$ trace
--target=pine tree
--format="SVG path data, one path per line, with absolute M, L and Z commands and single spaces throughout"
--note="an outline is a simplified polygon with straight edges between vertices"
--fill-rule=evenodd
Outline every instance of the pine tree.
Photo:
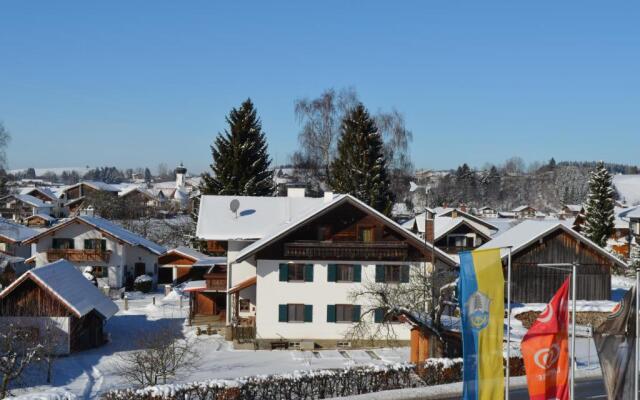
M 584 232 L 587 237 L 602 247 L 604 247 L 608 238 L 612 234 L 614 226 L 614 204 L 612 182 L 612 177 L 602 162 L 598 162 L 595 169 L 591 174 L 589 181 L 589 192 L 587 201 L 585 206 L 586 216 L 585 227 Z
M 274 194 L 273 172 L 270 168 L 271 161 L 268 155 L 265 135 L 262 131 L 261 123 L 253 104 L 249 98 L 238 109 L 233 108 L 226 119 L 229 127 L 224 133 L 219 133 L 211 147 L 213 162 L 210 166 L 214 174 L 204 173 L 202 177 L 201 192 L 205 194 L 262 196 L 270 196 Z
M 393 194 L 390 189 L 390 181 L 387 168 L 387 161 L 384 155 L 383 142 L 375 123 L 363 105 L 359 104 L 347 113 L 341 123 L 341 132 L 337 147 L 337 155 L 330 168 L 330 183 L 333 189 L 338 192 L 351 194 L 379 211 L 386 214 L 390 213 L 394 198 Z

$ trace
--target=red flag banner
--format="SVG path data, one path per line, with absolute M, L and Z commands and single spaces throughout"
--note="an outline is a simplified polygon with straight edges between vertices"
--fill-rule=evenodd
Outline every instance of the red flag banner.
M 569 388 L 568 321 L 569 287 L 568 277 L 546 307 L 533 324 L 524 337 L 521 344 L 521 350 L 524 361 L 530 398 L 532 400 L 565 400 L 569 398 Z

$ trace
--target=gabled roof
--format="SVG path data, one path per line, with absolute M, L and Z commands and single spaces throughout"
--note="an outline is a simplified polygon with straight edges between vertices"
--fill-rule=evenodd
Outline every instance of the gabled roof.
M 27 279 L 31 278 L 38 284 L 47 289 L 71 310 L 77 317 L 81 318 L 93 310 L 95 310 L 107 320 L 118 311 L 118 306 L 87 279 L 69 262 L 65 260 L 59 260 L 50 264 L 29 270 L 0 293 L 0 300 L 6 296 Z
M 506 231 L 487 243 L 479 247 L 479 249 L 498 248 L 502 248 L 501 252 L 502 258 L 506 258 L 508 254 L 506 247 L 511 246 L 512 255 L 516 254 L 530 245 L 552 233 L 558 230 L 562 230 L 573 237 L 578 241 L 588 246 L 604 257 L 609 259 L 620 267 L 627 268 L 626 264 L 590 240 L 574 230 L 569 226 L 567 221 L 562 222 L 554 221 L 526 220 Z
M 23 225 L 12 222 L 2 218 L 0 218 L 0 237 L 4 238 L 12 242 L 21 242 L 38 234 L 39 231 Z
M 294 197 L 267 197 L 245 196 L 221 196 L 203 195 L 200 199 L 200 204 L 196 235 L 199 239 L 208 240 L 255 240 L 263 237 L 274 228 L 298 219 L 303 215 L 322 206 L 324 202 L 324 198 Z M 239 200 L 237 215 L 229 209 L 232 200 Z
M 343 204 L 351 204 L 362 211 L 371 215 L 379 219 L 389 227 L 409 240 L 415 247 L 429 251 L 432 251 L 433 247 L 432 243 L 427 243 L 422 239 L 401 226 L 381 213 L 352 196 L 342 194 L 334 196 L 333 200 L 323 203 L 322 206 L 312 210 L 296 219 L 277 227 L 261 239 L 256 241 L 243 249 L 237 254 L 235 260 L 230 260 L 230 262 L 241 262 L 263 248 L 299 227 L 326 213 Z M 453 266 L 457 265 L 457 261 L 441 250 L 436 247 L 434 250 L 438 258 Z
M 528 205 L 522 205 L 517 207 L 512 210 L 514 212 L 519 212 L 523 211 L 527 209 L 531 209 L 534 210 L 536 209 Z
M 72 218 L 62 223 L 50 228 L 34 237 L 24 242 L 31 243 L 36 242 L 41 238 L 50 235 L 59 230 L 67 226 L 77 222 L 84 223 L 102 232 L 130 245 L 143 247 L 153 253 L 160 255 L 167 251 L 164 247 L 155 243 L 116 224 L 106 219 L 94 216 L 82 215 Z
M 4 197 L 3 199 L 10 197 L 14 198 L 21 202 L 25 203 L 37 208 L 51 208 L 53 205 L 45 203 L 41 200 L 33 196 L 26 194 L 12 194 Z
M 464 217 L 450 218 L 452 217 L 436 217 L 434 223 L 434 238 L 437 240 L 459 227 L 465 225 L 488 240 L 491 239 L 491 232 L 486 227 Z
M 451 217 L 454 211 L 460 216 L 484 226 L 489 229 L 495 231 L 500 230 L 494 225 L 481 218 L 475 216 L 469 213 L 460 210 L 455 208 L 437 208 L 437 216 L 446 217 Z
M 155 196 L 150 192 L 146 189 L 138 186 L 132 185 L 134 186 L 129 186 L 124 188 L 118 192 L 118 196 L 121 197 L 127 196 L 133 192 L 138 192 L 151 199 L 155 199 Z
M 203 266 L 222 265 L 226 265 L 227 261 L 227 257 L 217 257 L 209 256 L 198 251 L 192 248 L 185 246 L 180 246 L 169 250 L 163 255 L 176 254 L 189 258 L 195 262 L 191 266 Z
M 569 211 L 574 212 L 579 212 L 581 211 L 583 206 L 578 204 L 566 204 L 564 207 L 568 209 Z
M 75 184 L 65 187 L 61 192 L 65 192 L 73 188 L 84 184 L 93 188 L 97 190 L 104 191 L 114 192 L 118 192 L 121 190 L 114 185 L 113 185 L 100 181 L 83 180 Z
M 25 218 L 25 220 L 36 218 L 36 217 L 41 218 L 49 222 L 52 222 L 56 220 L 56 218 L 51 216 L 52 215 L 38 213 L 40 214 L 35 214 Z
M 625 212 L 620 214 L 621 217 L 628 218 L 639 219 L 640 217 L 640 206 L 637 206 Z
M 20 192 L 20 194 L 25 195 L 30 195 L 35 192 L 38 192 L 47 197 L 52 201 L 56 201 L 58 197 L 50 188 L 46 187 L 41 187 L 35 186 L 37 187 L 31 187 L 23 188 Z

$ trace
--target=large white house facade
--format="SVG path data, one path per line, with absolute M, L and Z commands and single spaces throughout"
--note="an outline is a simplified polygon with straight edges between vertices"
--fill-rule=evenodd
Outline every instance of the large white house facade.
M 386 311 L 378 309 L 364 297 L 354 298 L 354 293 L 373 284 L 408 285 L 412 274 L 420 269 L 433 270 L 431 258 L 434 254 L 440 269 L 451 270 L 456 264 L 455 260 L 355 198 L 347 195 L 327 194 L 324 199 L 308 199 L 306 210 L 289 219 L 270 226 L 270 230 L 257 240 L 229 241 L 228 250 L 227 323 L 232 324 L 255 324 L 256 344 L 262 348 L 272 348 L 276 344 L 284 343 L 314 347 L 334 347 L 338 345 L 359 345 L 351 342 L 354 324 L 371 327 L 367 332 L 376 333 L 376 324 L 382 324 Z M 409 326 L 397 324 L 392 326 L 392 336 L 360 337 L 363 341 L 393 339 L 399 341 L 409 341 Z M 207 213 L 207 196 L 203 196 L 199 221 L 199 232 L 205 232 L 210 223 L 204 217 Z M 296 198 L 270 198 L 285 203 Z
M 96 216 L 81 215 L 53 227 L 23 242 L 30 244 L 32 255 L 29 262 L 39 267 L 60 259 L 66 259 L 83 272 L 87 267 L 92 267 L 92 272 L 97 279 L 100 287 L 106 286 L 116 289 L 131 285 L 136 276 L 149 275 L 157 283 L 158 269 L 158 256 L 166 252 L 165 248 L 129 231 L 110 221 Z

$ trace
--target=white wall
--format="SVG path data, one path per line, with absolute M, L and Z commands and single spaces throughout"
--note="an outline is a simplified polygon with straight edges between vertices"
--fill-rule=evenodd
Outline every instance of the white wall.
M 0 325 L 13 324 L 18 327 L 22 327 L 37 328 L 41 338 L 46 334 L 48 328 L 52 347 L 55 355 L 68 355 L 70 352 L 70 317 L 11 317 L 0 317 Z
M 324 262 L 298 261 L 304 264 L 314 263 L 314 273 L 313 282 L 279 282 L 279 264 L 288 262 L 291 260 L 259 260 L 256 292 L 257 298 L 256 326 L 258 339 L 277 339 L 282 337 L 290 339 L 342 340 L 352 324 L 327 322 L 327 304 L 352 304 L 350 293 L 355 289 L 362 286 L 368 282 L 375 282 L 375 264 L 367 264 L 363 262 L 352 262 L 362 265 L 362 283 L 352 283 L 328 282 L 327 264 L 338 263 L 344 264 L 347 262 Z M 297 322 L 278 322 L 278 305 L 292 303 L 313 305 L 313 322 L 309 323 Z M 410 340 L 410 332 L 407 324 L 394 325 L 395 335 L 399 340 Z M 369 313 L 364 318 L 374 324 L 373 313 Z M 422 268 L 423 263 L 415 263 L 411 268 Z M 361 304 L 363 314 L 368 308 L 366 304 Z
M 240 263 L 229 263 L 227 270 L 227 289 L 231 288 L 241 282 L 256 275 L 255 258 L 252 257 Z M 252 243 L 252 241 L 238 241 L 228 240 L 227 257 L 228 260 L 233 260 L 241 250 Z M 248 288 L 240 291 L 240 299 L 244 299 L 248 298 L 251 301 L 252 307 L 256 306 L 255 288 Z M 227 324 L 231 323 L 232 312 L 231 307 L 233 306 L 231 297 L 232 295 L 227 295 L 227 311 L 226 309 Z M 253 312 L 243 312 L 239 315 L 244 317 L 255 314 Z

